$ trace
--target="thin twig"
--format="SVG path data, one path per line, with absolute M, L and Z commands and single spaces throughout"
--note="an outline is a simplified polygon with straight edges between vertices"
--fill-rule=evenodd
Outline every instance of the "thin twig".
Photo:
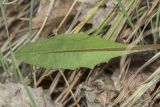
M 51 0 L 51 2 L 49 6 L 48 11 L 46 15 L 42 24 L 42 25 L 39 30 L 35 36 L 32 40 L 32 42 L 36 40 L 39 36 L 45 26 L 46 23 L 51 12 L 53 6 L 55 2 L 55 0 Z
M 64 71 L 59 70 L 59 71 L 64 79 L 66 83 L 66 85 L 67 85 L 70 92 L 74 100 L 77 105 L 77 107 L 80 107 L 80 104 L 79 106 L 77 99 L 76 101 L 76 97 L 75 97 L 73 92 L 72 91 L 70 86 L 63 72 Z
M 77 2 L 79 0 L 75 0 L 67 13 L 61 22 L 56 30 L 56 34 L 60 28 L 63 24 L 69 15 L 73 8 Z
M 5 0 L 3 2 L 4 5 L 9 5 L 17 2 L 19 0 L 14 0 L 10 2 L 5 2 Z

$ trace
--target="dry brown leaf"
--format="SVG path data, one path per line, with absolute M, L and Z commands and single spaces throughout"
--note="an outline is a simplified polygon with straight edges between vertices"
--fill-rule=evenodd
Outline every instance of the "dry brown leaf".
M 129 87 L 130 92 L 131 91 L 135 91 L 137 87 L 141 85 L 151 74 L 153 72 L 146 71 L 148 70 L 144 70 L 138 74 L 134 79 L 134 82 L 133 80 Z M 123 82 L 124 87 L 126 83 L 128 83 L 130 78 L 136 73 L 136 69 L 137 69 L 135 65 L 134 67 L 129 69 L 128 73 L 125 80 Z
M 114 98 L 117 96 L 117 91 L 115 89 L 114 84 L 111 78 L 111 74 L 106 73 L 102 72 L 103 73 L 99 73 L 99 75 L 92 75 L 90 79 L 88 84 L 90 84 L 90 86 L 94 91 L 95 89 L 95 92 L 91 91 L 93 92 L 86 91 L 86 92 L 94 94 L 95 97 L 93 101 L 92 102 L 92 103 L 96 103 L 101 105 L 104 106 L 110 103 L 113 99 Z M 86 97 L 88 97 L 87 95 Z M 92 96 L 93 98 L 93 95 Z
M 96 100 L 96 101 L 100 103 L 102 105 L 106 105 L 110 103 L 117 95 L 118 94 L 114 91 L 110 90 L 106 90 L 102 92 L 98 94 L 97 93 Z
M 47 29 L 43 30 L 47 33 L 48 33 L 52 30 L 54 29 L 52 28 L 56 28 L 64 17 L 70 8 L 72 4 L 73 0 L 57 0 L 52 8 L 52 10 L 48 18 L 48 20 L 46 24 L 47 25 Z M 41 27 L 41 26 L 43 22 L 45 17 L 47 17 L 46 14 L 47 16 L 48 9 L 50 2 L 50 0 L 41 0 L 40 3 L 40 4 L 36 17 L 34 17 L 32 21 L 33 27 L 34 28 L 36 28 Z M 75 11 L 74 8 L 70 15 L 74 15 L 75 13 Z M 48 31 L 45 31 L 46 30 Z

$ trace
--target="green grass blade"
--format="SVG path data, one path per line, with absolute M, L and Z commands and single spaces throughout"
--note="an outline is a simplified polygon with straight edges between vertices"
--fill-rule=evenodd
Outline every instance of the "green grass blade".
M 11 53 L 11 57 L 14 69 L 16 69 L 12 72 L 15 73 L 16 73 L 17 70 L 19 72 L 17 72 L 20 78 L 21 82 L 22 80 L 23 86 L 24 86 L 27 93 L 27 95 L 28 95 L 33 107 L 36 107 L 36 104 L 33 99 L 31 94 L 28 89 L 26 83 L 25 85 L 24 78 L 22 77 L 23 76 L 19 74 L 21 73 L 16 62 L 14 53 L 13 53 L 11 40 L 8 28 L 8 25 L 5 13 L 4 7 L 2 3 L 2 1 L 0 1 L 0 7 L 2 15 L 4 22 L 6 33 L 9 44 L 10 51 Z
M 117 0 L 119 6 L 122 10 L 122 11 L 125 16 L 125 18 L 126 16 L 129 23 L 129 24 L 133 30 L 134 26 L 126 10 L 125 9 L 125 8 L 121 2 L 120 0 Z

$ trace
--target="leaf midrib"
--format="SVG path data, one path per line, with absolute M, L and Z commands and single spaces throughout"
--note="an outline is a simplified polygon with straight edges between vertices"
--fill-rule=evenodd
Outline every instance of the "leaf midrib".
M 159 45 L 154 44 L 152 45 L 138 45 L 140 46 L 131 47 L 131 48 L 127 50 L 127 48 L 93 48 L 79 49 L 71 49 L 57 50 L 46 50 L 48 51 L 44 50 L 36 50 L 35 52 L 31 51 L 33 52 L 23 52 L 23 54 L 42 54 L 57 53 L 62 53 L 77 52 L 98 52 L 113 51 L 146 51 L 151 50 L 160 49 L 160 45 L 158 44 Z

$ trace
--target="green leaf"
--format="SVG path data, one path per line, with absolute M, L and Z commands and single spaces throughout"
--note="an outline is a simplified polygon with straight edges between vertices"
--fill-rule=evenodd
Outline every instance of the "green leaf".
M 22 48 L 16 52 L 16 56 L 17 58 L 22 60 L 27 63 L 42 67 L 48 68 L 61 69 L 59 68 L 66 69 L 75 69 L 81 67 L 93 68 L 96 64 L 103 62 L 106 62 L 115 57 L 119 56 L 124 55 L 124 50 L 127 46 L 128 45 L 113 42 L 111 41 L 105 40 L 99 37 L 91 37 L 84 33 L 80 33 L 76 34 L 64 35 L 59 35 L 54 37 L 42 40 L 32 43 L 30 43 Z

